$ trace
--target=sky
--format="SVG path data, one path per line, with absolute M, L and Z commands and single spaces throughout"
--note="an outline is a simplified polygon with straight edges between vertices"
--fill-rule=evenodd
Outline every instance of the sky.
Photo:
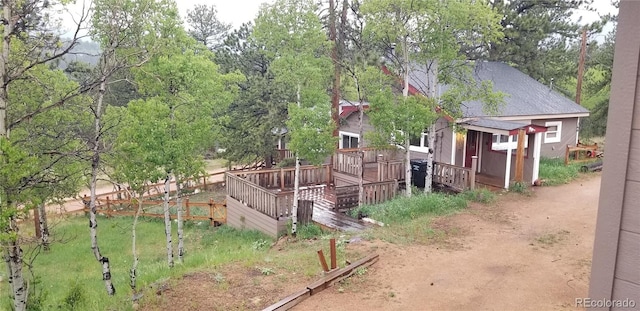
M 246 22 L 252 21 L 257 15 L 262 3 L 273 3 L 274 0 L 176 0 L 181 16 L 185 21 L 187 10 L 191 9 L 197 4 L 214 5 L 217 7 L 219 19 L 224 22 L 230 23 L 235 29 Z M 598 12 L 592 12 L 584 10 L 577 11 L 574 17 L 577 18 L 581 17 L 581 21 L 583 24 L 592 22 L 598 20 L 598 13 L 604 14 L 613 13 L 617 10 L 611 4 L 611 0 L 594 0 L 594 6 Z M 80 12 L 82 5 L 82 0 L 76 0 L 76 3 L 68 10 L 71 12 Z M 73 25 L 69 18 L 63 18 L 65 25 L 71 25 L 64 27 L 70 29 Z M 611 31 L 612 27 L 608 27 L 605 32 Z

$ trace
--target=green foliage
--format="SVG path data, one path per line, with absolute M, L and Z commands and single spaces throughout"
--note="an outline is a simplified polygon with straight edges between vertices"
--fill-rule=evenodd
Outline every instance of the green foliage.
M 188 10 L 187 15 L 187 21 L 190 27 L 189 34 L 196 40 L 212 50 L 216 50 L 219 46 L 227 32 L 231 29 L 231 25 L 222 22 L 218 19 L 216 5 L 210 5 L 196 4 L 192 10 Z
M 463 196 L 443 194 L 439 193 L 427 194 L 429 195 L 422 194 L 411 197 L 399 197 L 381 204 L 375 205 L 366 205 L 355 209 L 350 212 L 353 216 L 363 215 L 382 222 L 386 224 L 399 224 L 422 216 L 429 215 L 433 216 L 438 215 L 446 215 L 457 211 L 467 207 L 467 202 Z
M 543 181 L 543 185 L 556 185 L 565 184 L 570 182 L 575 179 L 579 176 L 579 169 L 582 164 L 578 163 L 571 163 L 565 166 L 563 159 L 555 158 L 541 158 L 540 162 L 539 177 Z
M 496 202 L 496 195 L 491 191 L 485 188 L 477 188 L 474 190 L 463 191 L 460 195 L 461 196 L 466 199 L 466 200 L 484 204 L 490 204 Z
M 510 191 L 521 194 L 529 194 L 530 192 L 529 186 L 527 183 L 523 182 L 514 182 L 509 188 Z
M 321 227 L 314 223 L 311 223 L 306 225 L 300 226 L 298 226 L 297 230 L 296 237 L 300 239 L 311 239 L 319 237 L 323 235 L 323 231 Z
M 289 147 L 297 156 L 314 164 L 320 164 L 328 154 L 332 153 L 336 143 L 332 135 L 334 127 L 330 114 L 330 101 L 326 91 L 330 83 L 331 61 L 327 56 L 329 47 L 326 36 L 319 18 L 316 14 L 318 7 L 312 0 L 280 0 L 269 6 L 263 6 L 254 28 L 254 38 L 265 47 L 266 55 L 273 59 L 270 69 L 276 80 L 286 86 L 291 99 L 288 109 L 288 119 L 286 123 L 290 140 Z
M 68 286 L 68 292 L 64 297 L 62 301 L 62 308 L 65 310 L 83 310 L 86 308 L 85 305 L 87 298 L 86 290 L 82 287 L 80 285 L 78 282 L 74 282 L 71 286 Z

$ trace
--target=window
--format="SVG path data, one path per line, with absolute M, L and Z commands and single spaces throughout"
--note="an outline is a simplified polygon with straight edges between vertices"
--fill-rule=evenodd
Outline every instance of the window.
M 346 132 L 340 132 L 340 138 L 341 136 L 340 145 L 340 149 L 347 149 L 358 148 L 359 139 L 359 135 Z
M 511 148 L 514 153 L 517 148 L 518 140 L 518 135 L 512 135 L 512 141 L 510 145 L 508 141 L 509 137 L 508 135 L 493 134 L 492 139 L 491 150 L 496 151 L 505 151 Z M 524 144 L 524 149 L 528 148 L 528 139 L 525 139 Z M 527 138 L 527 136 L 524 137 Z
M 415 147 L 419 147 L 423 148 L 428 147 L 428 132 L 425 131 L 418 135 L 410 137 L 410 145 Z
M 547 130 L 544 135 L 544 142 L 547 143 L 557 143 L 561 141 L 562 126 L 562 122 L 560 121 L 554 121 L 552 122 L 546 122 L 545 125 L 547 128 Z

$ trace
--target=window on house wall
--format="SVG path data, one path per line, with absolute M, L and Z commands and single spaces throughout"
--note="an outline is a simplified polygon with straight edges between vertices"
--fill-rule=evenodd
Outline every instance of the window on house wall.
M 515 152 L 517 148 L 518 140 L 518 135 L 512 135 L 512 142 L 510 143 L 508 142 L 509 136 L 507 135 L 493 134 L 492 139 L 491 150 L 496 151 L 502 151 L 506 152 L 509 148 L 510 149 Z M 525 153 L 528 146 L 528 139 L 525 139 L 524 143 Z
M 358 135 L 348 133 L 344 133 L 340 133 L 341 138 L 340 143 L 340 149 L 345 149 L 358 148 L 359 139 Z
M 421 133 L 421 135 L 413 135 L 410 139 L 410 144 L 411 146 L 423 148 L 428 147 L 428 134 L 426 131 Z
M 560 121 L 554 121 L 552 122 L 546 122 L 545 125 L 547 128 L 547 130 L 544 135 L 544 142 L 547 143 L 557 143 L 561 141 L 562 126 L 562 122 Z

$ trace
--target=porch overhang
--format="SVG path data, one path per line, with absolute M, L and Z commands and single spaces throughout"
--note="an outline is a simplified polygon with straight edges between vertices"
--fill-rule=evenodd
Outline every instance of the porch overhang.
M 542 133 L 547 131 L 547 128 L 543 126 L 518 122 L 489 119 L 478 119 L 474 120 L 468 120 L 460 124 L 466 129 L 495 134 L 508 135 L 517 135 L 520 129 L 525 129 L 526 134 Z

